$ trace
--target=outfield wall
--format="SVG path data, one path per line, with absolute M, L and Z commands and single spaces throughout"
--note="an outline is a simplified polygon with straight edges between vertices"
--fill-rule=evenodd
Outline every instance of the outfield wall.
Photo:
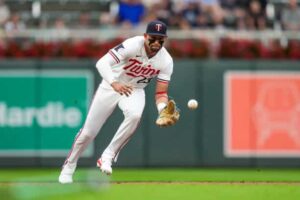
M 154 90 L 155 84 L 151 83 L 147 88 L 146 101 L 147 103 L 141 123 L 134 136 L 119 156 L 118 166 L 127 167 L 196 166 L 281 167 L 300 167 L 300 62 L 286 61 L 224 61 L 176 60 L 169 94 L 175 99 L 181 110 L 181 119 L 174 127 L 166 128 L 159 128 L 154 125 L 157 113 L 154 101 Z M 94 66 L 96 60 L 28 60 L 16 61 L 2 60 L 0 64 L 0 166 L 60 166 L 71 147 L 74 137 L 84 122 L 94 91 L 101 80 Z M 109 119 L 93 144 L 91 144 L 80 161 L 79 166 L 94 166 L 96 160 L 109 142 L 122 120 L 122 113 L 117 109 Z M 199 101 L 200 108 L 194 111 L 187 110 L 186 103 L 192 97 Z

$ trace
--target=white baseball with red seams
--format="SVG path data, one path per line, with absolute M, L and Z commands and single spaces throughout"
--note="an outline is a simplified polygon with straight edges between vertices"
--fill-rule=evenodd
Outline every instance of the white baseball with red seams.
M 191 99 L 187 102 L 189 103 L 187 104 L 189 109 L 194 110 L 198 108 L 198 104 L 197 100 L 193 99 Z
M 173 69 L 173 59 L 163 46 L 153 58 L 148 58 L 146 52 L 144 45 L 144 36 L 137 36 L 125 40 L 123 43 L 112 49 L 97 62 L 96 66 L 103 79 L 96 92 L 89 110 L 84 126 L 77 135 L 74 143 L 69 155 L 66 160 L 64 165 L 75 166 L 75 168 L 70 170 L 70 174 L 74 173 L 77 162 L 81 154 L 89 143 L 94 139 L 117 105 L 123 112 L 124 116 L 124 120 L 119 127 L 108 147 L 104 151 L 101 158 L 105 160 L 116 160 L 118 153 L 129 140 L 137 127 L 140 121 L 145 104 L 145 93 L 143 88 L 147 86 L 152 79 L 156 77 L 158 82 L 169 82 Z M 117 81 L 121 83 L 130 84 L 133 88 L 131 95 L 127 96 L 118 94 L 110 85 L 113 81 Z M 64 174 L 64 170 L 69 168 L 63 168 L 61 174 Z

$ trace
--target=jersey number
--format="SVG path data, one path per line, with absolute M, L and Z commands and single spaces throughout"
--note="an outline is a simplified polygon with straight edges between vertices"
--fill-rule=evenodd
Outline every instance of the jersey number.
M 143 78 L 137 81 L 137 83 L 149 83 L 152 79 L 153 78 L 149 78 L 143 77 Z

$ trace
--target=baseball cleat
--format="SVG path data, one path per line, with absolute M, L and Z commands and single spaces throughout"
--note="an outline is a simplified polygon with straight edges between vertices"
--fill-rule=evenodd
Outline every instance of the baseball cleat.
M 72 174 L 65 174 L 61 173 L 59 177 L 59 182 L 62 184 L 68 184 L 73 183 L 73 181 Z
M 97 167 L 99 167 L 101 171 L 102 172 L 108 175 L 111 175 L 112 173 L 111 161 L 107 160 L 103 160 L 101 157 L 97 162 Z
M 64 165 L 60 174 L 58 181 L 63 184 L 73 183 L 73 175 L 76 168 L 76 164 L 69 164 L 69 163 Z

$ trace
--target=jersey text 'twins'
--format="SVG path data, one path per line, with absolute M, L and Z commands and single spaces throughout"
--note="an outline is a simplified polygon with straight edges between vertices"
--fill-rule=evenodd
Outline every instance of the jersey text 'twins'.
M 122 69 L 126 70 L 126 74 L 133 77 L 138 77 L 143 76 L 141 77 L 149 76 L 158 75 L 160 71 L 160 70 L 153 69 L 151 65 L 147 65 L 147 67 L 143 67 L 142 65 L 143 63 L 135 59 L 131 58 L 130 60 L 129 58 L 129 64 Z

